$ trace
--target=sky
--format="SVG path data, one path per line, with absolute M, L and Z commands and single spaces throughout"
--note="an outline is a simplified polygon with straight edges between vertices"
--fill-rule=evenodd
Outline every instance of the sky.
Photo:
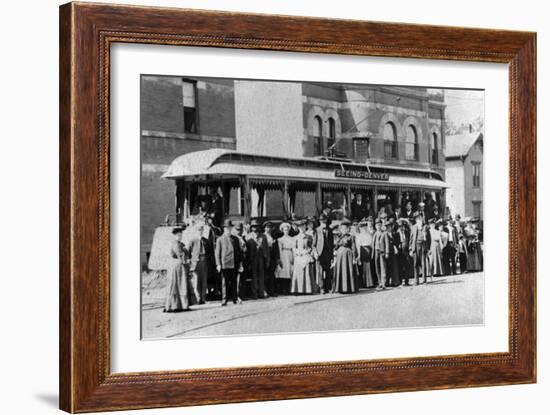
M 474 121 L 478 116 L 484 117 L 484 91 L 476 90 L 460 90 L 446 89 L 444 92 L 444 98 L 446 106 L 446 119 L 457 125 L 468 124 Z

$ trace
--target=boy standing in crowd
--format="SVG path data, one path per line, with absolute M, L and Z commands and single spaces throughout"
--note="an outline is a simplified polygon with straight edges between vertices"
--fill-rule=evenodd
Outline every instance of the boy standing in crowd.
M 382 220 L 378 218 L 375 222 L 375 228 L 376 230 L 373 239 L 373 258 L 375 262 L 375 267 L 379 283 L 377 289 L 386 289 L 387 285 L 387 261 L 389 257 L 390 244 L 387 232 L 382 230 Z

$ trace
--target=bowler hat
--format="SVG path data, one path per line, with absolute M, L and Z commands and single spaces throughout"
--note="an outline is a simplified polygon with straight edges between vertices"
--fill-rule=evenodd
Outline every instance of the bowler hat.
M 233 224 L 231 220 L 229 219 L 225 219 L 223 223 L 223 227 L 225 228 L 226 227 L 233 227 Z

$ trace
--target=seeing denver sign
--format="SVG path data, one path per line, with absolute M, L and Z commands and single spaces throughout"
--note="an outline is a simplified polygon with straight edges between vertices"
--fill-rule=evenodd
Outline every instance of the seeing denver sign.
M 385 181 L 389 180 L 389 174 L 385 173 L 377 173 L 365 171 L 349 170 L 335 170 L 335 177 L 361 179 L 376 180 Z

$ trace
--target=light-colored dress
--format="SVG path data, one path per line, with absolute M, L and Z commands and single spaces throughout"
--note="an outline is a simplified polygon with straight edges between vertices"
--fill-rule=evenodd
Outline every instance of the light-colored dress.
M 277 241 L 279 249 L 280 262 L 280 266 L 276 269 L 276 278 L 283 279 L 291 279 L 293 274 L 294 252 L 293 254 L 294 248 L 296 243 L 294 238 L 287 235 L 282 235 Z
M 293 238 L 295 239 L 293 272 L 292 276 L 290 292 L 296 294 L 311 294 L 319 290 L 315 281 L 315 259 L 313 258 L 312 251 L 313 238 L 309 234 L 300 233 Z
M 167 271 L 167 293 L 164 308 L 164 312 L 174 312 L 187 310 L 189 308 L 188 289 L 188 283 L 187 279 L 188 271 L 188 261 L 189 255 L 183 244 L 178 241 L 174 241 L 171 247 L 170 255 L 171 259 Z
M 367 230 L 367 231 L 358 233 L 355 238 L 358 255 L 361 267 L 361 285 L 366 288 L 374 287 L 376 283 L 371 264 L 372 252 L 373 232 Z
M 429 260 L 431 272 L 431 275 L 442 275 L 443 273 L 442 248 L 441 231 L 434 229 L 430 229 L 431 244 L 429 254 Z
M 340 236 L 336 242 L 336 253 L 334 265 L 334 275 L 333 292 L 348 293 L 356 292 L 358 288 L 356 282 L 354 274 L 355 272 L 355 266 L 353 262 L 354 258 L 354 243 L 352 235 L 348 234 L 345 234 Z

